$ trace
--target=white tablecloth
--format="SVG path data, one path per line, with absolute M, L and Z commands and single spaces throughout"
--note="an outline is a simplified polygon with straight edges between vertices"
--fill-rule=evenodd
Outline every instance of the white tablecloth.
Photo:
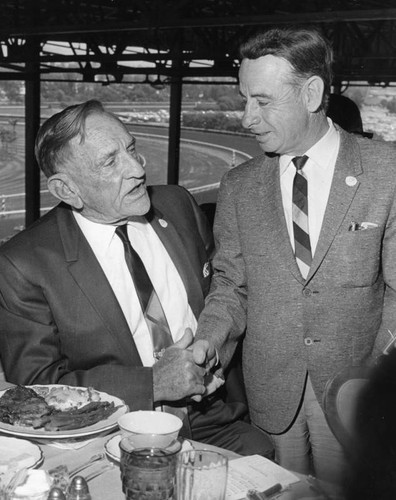
M 105 443 L 114 435 L 119 431 L 116 429 L 105 436 L 102 435 L 89 440 L 88 444 L 77 449 L 63 449 L 51 445 L 44 441 L 38 443 L 43 452 L 44 460 L 40 467 L 42 469 L 49 470 L 60 465 L 66 465 L 70 470 L 85 462 L 93 455 L 105 452 Z M 89 483 L 89 488 L 93 500 L 126 500 L 122 491 L 119 464 L 111 459 L 107 459 L 115 466 L 112 469 L 93 479 Z M 298 475 L 302 480 L 292 485 L 290 491 L 286 491 L 276 496 L 276 500 L 308 500 L 312 499 L 321 500 L 326 500 L 326 498 L 311 489 L 304 476 Z M 240 456 L 233 452 L 208 445 L 192 441 L 193 448 L 199 448 L 212 449 L 220 452 L 224 454 L 231 460 Z M 99 465 L 96 464 L 80 474 L 84 476 L 95 470 Z M 7 382 L 0 382 L 0 390 L 4 389 L 10 386 Z

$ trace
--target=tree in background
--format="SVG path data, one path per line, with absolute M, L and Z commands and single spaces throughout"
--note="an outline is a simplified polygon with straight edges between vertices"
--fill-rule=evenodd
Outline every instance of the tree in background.
M 95 98 L 104 102 L 129 102 L 133 101 L 140 102 L 169 102 L 169 87 L 167 86 L 160 90 L 154 89 L 151 85 L 139 83 L 138 77 L 134 77 L 135 82 L 131 79 L 131 83 L 113 83 L 107 84 L 107 82 L 85 82 L 81 81 L 73 82 L 64 81 L 50 82 L 43 81 L 41 85 L 41 94 L 43 102 L 60 102 L 69 103 L 78 101 L 79 102 Z M 70 75 L 64 75 L 64 79 L 70 78 Z M 62 92 L 63 99 L 59 100 Z
M 392 98 L 390 99 L 385 99 L 381 100 L 381 104 L 388 109 L 390 113 L 395 113 L 396 115 L 396 98 Z
M 68 81 L 74 79 L 81 79 L 81 75 L 66 73 L 57 75 L 57 81 L 41 81 L 41 98 L 43 103 L 58 103 L 62 105 L 68 105 L 75 102 L 80 102 L 94 98 L 106 102 L 162 102 L 169 106 L 170 86 L 165 84 L 163 89 L 153 88 L 150 84 L 142 83 L 142 76 L 130 75 L 125 83 L 90 82 L 76 81 Z M 199 83 L 198 80 L 196 84 L 183 84 L 183 101 L 197 103 L 201 102 L 214 104 L 208 109 L 235 110 L 241 110 L 242 106 L 236 83 L 222 85 Z M 24 99 L 24 81 L 0 81 L 0 97 L 4 102 L 16 104 L 23 103 Z
M 362 88 L 364 87 L 354 87 L 356 88 L 351 88 L 345 91 L 344 95 L 354 101 L 357 106 L 358 106 L 360 110 L 367 96 L 368 91 L 368 87 Z
M 0 94 L 3 100 L 16 104 L 23 103 L 24 99 L 24 82 L 20 81 L 16 81 L 12 80 L 13 81 L 4 81 L 0 82 Z

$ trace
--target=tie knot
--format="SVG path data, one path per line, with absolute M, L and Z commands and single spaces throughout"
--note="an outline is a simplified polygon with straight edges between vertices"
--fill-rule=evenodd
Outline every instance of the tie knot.
M 115 232 L 120 239 L 121 239 L 123 243 L 130 243 L 127 231 L 127 224 L 122 224 L 124 225 L 117 226 Z
M 308 160 L 308 156 L 304 155 L 305 156 L 297 156 L 292 159 L 293 162 L 297 170 L 298 171 L 302 170 L 302 169 L 307 161 Z

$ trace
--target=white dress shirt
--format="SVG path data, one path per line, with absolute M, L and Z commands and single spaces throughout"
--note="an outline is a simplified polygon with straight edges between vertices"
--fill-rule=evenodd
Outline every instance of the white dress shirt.
M 112 288 L 124 314 L 132 334 L 135 343 L 144 366 L 152 366 L 154 362 L 152 341 L 139 301 L 132 279 L 124 258 L 124 248 L 120 239 L 115 233 L 115 226 L 96 223 L 91 221 L 74 211 L 74 215 L 77 222 L 99 262 Z M 144 217 L 137 217 L 128 222 L 128 235 L 132 245 L 141 258 L 144 264 L 160 300 L 170 328 L 174 342 L 179 340 L 188 326 L 195 334 L 197 323 L 195 317 L 189 305 L 186 291 L 179 273 L 157 234 Z
M 305 153 L 309 157 L 303 169 L 303 173 L 308 182 L 308 221 L 311 246 L 313 256 L 315 252 L 327 204 L 340 143 L 340 137 L 331 120 L 328 117 L 329 129 L 325 135 L 313 146 Z M 296 169 L 292 161 L 293 156 L 285 155 L 281 155 L 279 160 L 280 170 L 280 181 L 283 206 L 288 230 L 292 247 L 294 252 L 294 239 L 292 217 L 292 198 L 293 182 L 296 171 Z

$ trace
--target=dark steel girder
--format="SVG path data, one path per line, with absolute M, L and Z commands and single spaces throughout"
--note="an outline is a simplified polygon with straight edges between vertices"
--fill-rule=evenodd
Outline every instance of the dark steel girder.
M 47 75 L 64 72 L 83 76 L 88 70 L 91 75 L 108 74 L 126 75 L 137 74 L 155 74 L 163 76 L 172 76 L 174 63 L 181 58 L 181 77 L 204 76 L 210 77 L 227 76 L 237 77 L 238 46 L 246 35 L 264 26 L 268 27 L 292 22 L 290 13 L 222 18 L 164 18 L 161 24 L 157 16 L 151 17 L 146 13 L 145 18 L 137 22 L 121 22 L 89 25 L 84 17 L 85 24 L 67 24 L 67 18 L 63 25 L 40 25 L 40 18 L 30 26 L 22 25 L 19 30 L 12 26 L 6 30 L 0 19 L 0 77 L 8 78 L 8 70 L 25 73 L 27 40 L 39 40 L 41 49 L 38 54 L 39 70 L 43 80 Z M 293 12 L 293 24 L 310 24 L 316 26 L 332 41 L 335 53 L 335 80 L 345 79 L 349 82 L 361 78 L 372 81 L 376 74 L 381 82 L 396 82 L 396 69 L 392 59 L 396 49 L 396 8 L 318 12 Z M 67 55 L 48 46 L 47 42 L 66 43 L 74 50 Z M 175 50 L 178 34 L 182 32 L 183 46 Z M 207 65 L 198 69 L 192 61 L 207 60 Z M 77 44 L 84 44 L 85 51 L 75 50 Z M 359 67 L 354 63 L 359 57 Z M 131 51 L 131 46 L 138 48 Z M 188 5 L 187 1 L 180 4 Z M 59 21 L 54 17 L 53 22 Z
M 103 23 L 95 23 L 95 25 L 72 25 L 68 26 L 63 24 L 52 26 L 45 25 L 33 26 L 25 26 L 8 30 L 0 29 L 0 37 L 19 37 L 38 36 L 42 37 L 68 35 L 68 40 L 73 35 L 95 33 L 101 33 L 140 32 L 150 30 L 167 30 L 210 27 L 220 28 L 225 27 L 260 26 L 292 24 L 308 24 L 350 22 L 372 22 L 382 20 L 396 20 L 396 8 L 364 10 L 295 13 L 291 16 L 286 14 L 256 16 L 247 16 L 223 18 L 215 18 L 177 19 L 171 17 L 158 20 L 151 19 L 145 24 L 139 22 L 118 22 L 113 24 Z

